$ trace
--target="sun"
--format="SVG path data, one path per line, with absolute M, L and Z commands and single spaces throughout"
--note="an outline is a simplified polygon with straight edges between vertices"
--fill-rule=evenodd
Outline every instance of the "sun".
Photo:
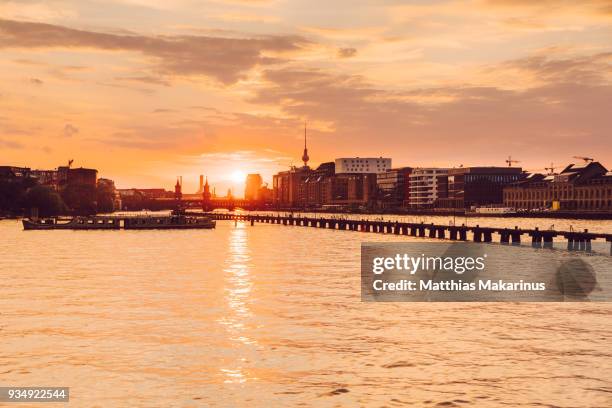
M 230 176 L 232 181 L 237 183 L 244 182 L 246 178 L 246 176 L 245 172 L 239 170 L 235 170 Z

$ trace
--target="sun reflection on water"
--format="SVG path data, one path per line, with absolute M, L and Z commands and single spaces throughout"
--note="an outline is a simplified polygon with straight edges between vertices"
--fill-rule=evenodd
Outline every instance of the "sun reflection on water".
M 240 356 L 249 351 L 244 350 L 245 346 L 255 346 L 256 341 L 247 336 L 247 321 L 253 316 L 249 306 L 249 300 L 253 284 L 250 274 L 249 265 L 251 260 L 246 225 L 242 223 L 237 223 L 230 233 L 228 255 L 224 269 L 225 293 L 225 300 L 227 307 L 227 314 L 218 321 L 227 328 L 229 340 L 233 343 L 232 348 L 236 348 Z M 235 364 L 238 366 L 221 369 L 225 378 L 224 383 L 242 383 L 246 381 L 247 377 L 241 365 Z M 245 360 L 236 358 L 236 362 Z

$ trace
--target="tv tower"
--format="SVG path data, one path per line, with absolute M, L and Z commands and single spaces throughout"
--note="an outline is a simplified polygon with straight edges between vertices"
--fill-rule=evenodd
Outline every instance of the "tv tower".
M 307 145 L 307 132 L 306 123 L 305 121 L 304 128 L 304 149 L 303 153 L 302 160 L 304 163 L 304 167 L 307 167 L 307 163 L 309 160 Z

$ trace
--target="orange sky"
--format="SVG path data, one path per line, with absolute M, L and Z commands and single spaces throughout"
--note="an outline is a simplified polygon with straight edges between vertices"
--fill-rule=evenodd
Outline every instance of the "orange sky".
M 22 165 L 34 168 L 54 168 L 74 158 L 77 166 L 99 168 L 100 176 L 114 179 L 118 187 L 173 187 L 176 175 L 184 176 L 186 192 L 197 189 L 198 174 L 207 174 L 220 193 L 229 187 L 240 188 L 231 179 L 234 172 L 260 172 L 268 182 L 275 171 L 300 163 L 304 119 L 309 123 L 309 149 L 312 165 L 342 156 L 389 156 L 395 166 L 505 165 L 504 160 L 511 154 L 524 168 L 541 171 L 552 162 L 561 166 L 577 155 L 591 156 L 612 168 L 612 42 L 612 4 L 609 0 L 563 1 L 360 1 L 172 0 L 99 0 L 95 1 L 23 0 L 0 2 L 0 164 Z

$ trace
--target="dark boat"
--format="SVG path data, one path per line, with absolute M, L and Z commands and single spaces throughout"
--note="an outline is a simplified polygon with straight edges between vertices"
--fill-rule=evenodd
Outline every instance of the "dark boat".
M 36 219 L 23 219 L 22 222 L 25 230 L 54 230 L 58 229 L 77 230 L 99 230 L 120 229 L 120 219 L 114 217 L 92 216 L 90 217 L 80 216 L 72 218 L 68 219 L 59 217 L 44 218 Z
M 36 219 L 23 219 L 24 230 L 55 230 L 59 229 L 74 230 L 106 230 L 129 229 L 210 229 L 215 228 L 215 221 L 208 217 L 202 217 L 188 216 L 185 212 L 175 210 L 169 215 L 109 216 L 79 216 L 69 219 L 57 217 Z

